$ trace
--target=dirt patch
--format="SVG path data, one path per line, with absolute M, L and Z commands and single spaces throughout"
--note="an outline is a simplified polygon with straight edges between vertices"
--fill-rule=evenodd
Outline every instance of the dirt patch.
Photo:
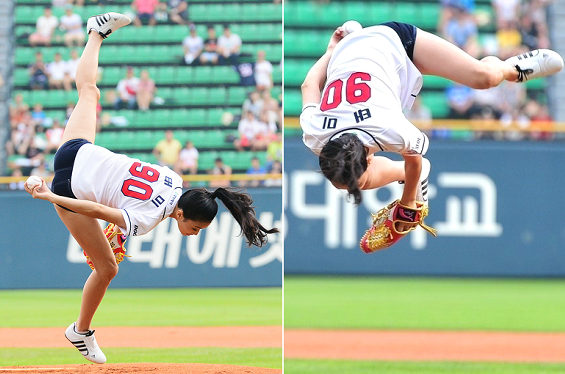
M 416 361 L 487 361 L 520 362 L 565 362 L 565 333 L 522 333 L 500 332 L 409 331 L 303 330 L 285 329 L 285 358 L 323 359 L 376 360 Z
M 262 368 L 227 365 L 203 364 L 172 364 L 150 363 L 142 363 L 138 364 L 112 364 L 96 365 L 92 364 L 76 365 L 43 366 L 23 367 L 6 367 L 0 368 L 0 373 L 32 373 L 47 374 L 58 373 L 89 374 L 93 373 L 100 374 L 118 374 L 131 373 L 188 374 L 280 374 L 283 370 Z
M 101 348 L 108 347 L 138 347 L 142 348 L 183 347 L 220 347 L 243 348 L 282 347 L 282 326 L 223 326 L 221 327 L 102 327 L 96 330 L 96 338 Z M 64 347 L 71 347 L 64 336 L 65 327 L 61 328 L 0 328 L 0 347 L 33 347 L 37 348 Z

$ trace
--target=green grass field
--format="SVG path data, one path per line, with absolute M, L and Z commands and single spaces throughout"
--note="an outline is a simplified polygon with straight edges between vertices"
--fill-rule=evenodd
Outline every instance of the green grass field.
M 395 329 L 535 331 L 565 331 L 565 280 L 472 279 L 349 277 L 287 277 L 285 279 L 285 327 L 294 328 Z
M 92 323 L 97 328 L 108 326 L 262 326 L 282 324 L 281 288 L 179 289 L 109 289 Z M 11 290 L 0 292 L 0 327 L 65 327 L 76 318 L 80 304 L 81 290 Z M 282 352 L 281 348 L 241 349 L 217 348 L 179 348 L 171 349 L 109 348 L 104 350 L 111 362 L 158 362 L 181 363 L 185 362 L 226 364 L 278 368 L 282 368 Z M 83 364 L 87 362 L 71 347 L 51 349 L 0 348 L 0 366 L 21 365 Z
M 340 277 L 314 277 L 286 276 L 285 281 L 285 328 L 425 330 L 560 331 L 565 331 L 565 280 L 474 279 L 428 278 Z M 312 374 L 316 373 L 333 374 L 367 374 L 371 373 L 402 374 L 482 373 L 519 374 L 565 373 L 565 364 L 535 364 L 452 362 L 406 362 L 285 359 L 285 374 Z
M 326 360 L 324 361 L 312 360 L 285 360 L 285 374 L 318 374 L 322 373 L 327 374 L 378 374 L 382 373 L 391 374 L 450 374 L 454 373 L 461 374 L 550 374 L 565 373 L 565 365 L 555 364 L 517 364 L 495 363 L 449 362 L 392 362 L 358 361 Z

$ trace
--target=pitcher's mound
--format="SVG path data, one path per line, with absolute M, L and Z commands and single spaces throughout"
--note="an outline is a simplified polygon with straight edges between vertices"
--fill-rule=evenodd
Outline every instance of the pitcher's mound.
M 275 369 L 229 365 L 207 364 L 179 364 L 157 363 L 124 363 L 122 364 L 109 364 L 97 365 L 93 364 L 73 365 L 43 366 L 0 367 L 0 373 L 26 373 L 51 374 L 49 373 L 68 374 L 92 374 L 90 373 L 103 374 L 147 373 L 160 374 L 281 374 L 283 370 Z

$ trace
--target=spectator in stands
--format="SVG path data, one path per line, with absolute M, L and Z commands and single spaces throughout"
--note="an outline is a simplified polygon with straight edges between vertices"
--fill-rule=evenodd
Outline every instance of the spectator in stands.
M 240 37 L 236 34 L 231 32 L 230 26 L 226 23 L 223 28 L 223 34 L 219 37 L 218 42 L 218 46 L 217 51 L 220 56 L 222 64 L 238 65 L 241 46 L 242 42 Z
M 158 142 L 153 151 L 154 155 L 158 160 L 159 164 L 163 166 L 167 166 L 173 170 L 178 160 L 180 151 L 183 148 L 181 144 L 178 140 L 174 138 L 174 132 L 168 129 L 165 133 L 165 138 Z
M 36 25 L 36 31 L 29 36 L 29 42 L 31 46 L 44 45 L 48 46 L 51 44 L 53 33 L 55 29 L 58 25 L 58 19 L 52 13 L 51 7 L 45 7 L 43 15 L 38 18 Z
M 139 78 L 135 77 L 134 74 L 133 68 L 128 67 L 126 73 L 126 77 L 119 81 L 117 88 L 117 96 L 114 103 L 114 108 L 118 110 L 125 106 L 129 109 L 134 109 L 137 101 L 137 94 L 139 83 Z
M 474 93 L 473 89 L 463 85 L 457 84 L 453 84 L 446 91 L 449 108 L 448 118 L 455 119 L 469 119 L 474 113 L 474 99 L 473 95 Z
M 282 123 L 281 119 L 282 117 L 281 108 L 278 101 L 272 97 L 269 90 L 264 90 L 261 94 L 261 98 L 263 103 L 262 112 L 266 114 L 266 121 L 272 127 L 274 123 L 274 129 L 280 128 Z
M 520 15 L 520 0 L 492 0 L 492 3 L 495 10 L 497 28 L 503 27 L 508 22 L 513 22 L 519 19 Z
M 82 46 L 85 38 L 82 27 L 82 20 L 79 14 L 74 13 L 72 5 L 68 4 L 65 8 L 65 14 L 61 17 L 60 22 L 60 29 L 65 31 L 64 40 L 66 46 L 69 47 L 76 45 L 77 46 Z
M 64 129 L 62 125 L 58 119 L 54 119 L 53 122 L 52 127 L 46 130 L 47 145 L 45 149 L 46 152 L 49 153 L 55 152 L 61 143 L 61 140 L 63 135 Z
M 208 35 L 207 38 L 204 42 L 204 51 L 200 55 L 199 59 L 201 64 L 211 63 L 212 64 L 218 64 L 218 39 L 215 31 L 214 26 L 210 25 L 207 27 L 207 31 Z
M 262 124 L 258 121 L 253 112 L 247 111 L 243 114 L 238 126 L 239 139 L 234 140 L 234 147 L 240 151 L 245 150 L 249 150 L 254 148 L 254 143 L 256 135 L 262 131 Z
M 139 27 L 145 24 L 152 26 L 156 24 L 155 13 L 156 8 L 159 4 L 159 0 L 134 0 L 132 3 L 132 7 L 136 13 L 136 16 L 134 20 L 134 25 Z
M 282 185 L 282 178 L 271 178 L 273 179 L 268 179 L 264 181 L 264 186 L 267 187 L 281 187 Z M 271 168 L 268 172 L 271 174 L 282 174 L 282 164 L 279 160 L 275 160 L 272 164 Z
M 137 92 L 137 104 L 139 109 L 144 111 L 149 109 L 150 105 L 153 100 L 156 90 L 155 82 L 151 79 L 147 70 L 143 70 L 140 75 Z
M 212 180 L 210 181 L 209 185 L 214 188 L 221 187 L 229 187 L 231 184 L 229 177 L 232 173 L 232 168 L 227 165 L 225 165 L 221 157 L 215 158 L 215 160 L 213 169 L 209 173 L 213 175 L 224 175 L 226 179 Z
M 9 189 L 12 190 L 25 190 L 25 180 L 20 181 L 9 182 Z M 15 178 L 18 178 L 23 177 L 23 173 L 20 167 L 12 169 L 12 173 L 11 176 Z
M 29 104 L 25 103 L 22 94 L 18 94 L 14 96 L 14 101 L 10 104 L 9 108 L 10 118 L 10 123 L 12 126 L 19 123 L 23 122 L 29 110 Z
M 448 23 L 454 16 L 454 12 L 458 9 L 463 8 L 469 14 L 473 14 L 475 7 L 474 0 L 441 0 L 441 12 L 437 27 L 437 32 L 442 35 L 446 35 L 446 27 Z
M 29 70 L 30 80 L 30 88 L 35 90 L 36 89 L 47 89 L 48 85 L 48 71 L 43 61 L 43 54 L 39 51 L 35 53 L 35 59 L 34 63 L 30 66 Z
M 169 18 L 173 22 L 179 24 L 188 24 L 189 18 L 188 9 L 188 5 L 186 0 L 167 0 L 166 5 Z
M 76 70 L 78 65 L 79 57 L 77 51 L 73 49 L 73 50 L 70 51 L 70 59 L 65 61 L 66 63 L 66 72 L 69 76 L 72 82 L 76 81 L 75 80 L 76 74 Z
M 33 175 L 45 178 L 49 177 L 54 174 L 48 170 L 47 167 L 44 155 L 41 156 L 39 165 L 35 167 L 31 170 L 30 175 Z
M 47 65 L 47 71 L 48 75 L 49 87 L 55 89 L 63 89 L 67 91 L 71 90 L 72 81 L 70 76 L 68 73 L 68 64 L 64 61 L 62 59 L 61 53 L 57 52 L 54 57 L 54 61 Z
M 184 57 L 184 64 L 189 65 L 199 61 L 200 54 L 201 54 L 204 46 L 204 42 L 202 38 L 197 34 L 196 26 L 192 23 L 189 27 L 190 33 L 183 41 Z
M 276 161 L 282 162 L 282 134 L 277 132 L 274 140 L 270 142 L 267 148 L 266 155 L 267 153 L 267 161 L 266 166 L 269 170 Z
M 244 101 L 242 108 L 242 113 L 249 111 L 253 113 L 256 118 L 258 118 L 263 110 L 264 103 L 259 92 L 255 91 L 251 91 L 248 96 Z
M 266 170 L 265 168 L 261 166 L 260 161 L 258 157 L 253 157 L 251 161 L 251 167 L 247 169 L 246 174 L 251 175 L 262 175 L 266 174 Z M 249 187 L 257 187 L 263 184 L 263 180 L 251 180 L 249 181 L 245 181 L 247 182 L 242 185 Z
M 65 111 L 65 123 L 69 120 L 71 115 L 74 110 L 75 106 L 75 103 L 73 102 L 68 102 Z
M 175 167 L 175 171 L 179 174 L 197 174 L 198 168 L 198 163 L 199 153 L 190 140 L 187 140 L 184 148 L 180 152 L 178 161 Z
M 473 17 L 470 15 L 464 7 L 453 7 L 453 16 L 447 23 L 444 36 L 449 41 L 465 51 L 473 57 L 477 57 L 480 53 L 480 49 L 478 41 L 478 29 Z
M 264 90 L 268 90 L 273 87 L 273 79 L 272 77 L 273 67 L 271 63 L 265 59 L 265 51 L 260 49 L 257 53 L 257 59 L 255 65 L 254 72 L 256 85 L 256 89 L 260 92 Z
M 521 35 L 518 29 L 516 21 L 509 21 L 507 22 L 502 22 L 497 30 L 496 35 L 497 40 L 499 49 L 498 55 L 503 59 L 510 57 L 521 52 L 521 46 L 522 44 Z
M 46 126 L 46 125 L 48 121 L 49 120 L 44 111 L 41 103 L 38 103 L 34 104 L 33 109 L 31 113 L 31 125 L 35 126 L 37 125 Z
M 263 111 L 258 121 L 261 126 L 257 128 L 257 132 L 254 139 L 252 143 L 252 150 L 266 150 L 271 142 L 276 141 L 277 135 L 277 126 L 275 122 L 269 119 L 268 112 Z
M 528 8 L 522 15 L 520 22 L 519 30 L 520 32 L 522 43 L 530 50 L 541 48 L 549 48 L 550 46 L 547 27 L 545 22 L 542 23 L 536 22 L 535 23 L 531 14 L 529 14 L 529 8 Z

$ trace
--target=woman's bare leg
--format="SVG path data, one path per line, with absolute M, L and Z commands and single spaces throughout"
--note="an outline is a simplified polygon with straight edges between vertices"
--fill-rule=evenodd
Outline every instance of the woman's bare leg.
M 103 40 L 101 36 L 95 32 L 91 32 L 88 37 L 88 41 L 83 51 L 77 67 L 76 80 L 76 85 L 79 96 L 79 99 L 65 128 L 62 140 L 61 145 L 69 140 L 82 138 L 94 143 L 96 131 L 96 109 L 98 101 L 100 97 L 100 92 L 96 85 L 96 81 L 98 66 L 98 60 L 100 48 Z
M 117 273 L 118 269 L 113 253 L 105 236 L 96 219 L 71 212 L 55 206 L 58 215 L 69 231 L 92 260 L 96 269 L 92 273 L 84 285 L 81 307 L 77 323 L 77 329 L 83 332 L 89 330 L 93 316 L 103 297 L 110 282 Z M 62 140 L 61 145 L 69 140 L 83 138 L 93 143 L 95 139 L 96 127 L 96 107 L 101 93 L 96 86 L 96 81 L 99 51 L 103 40 L 99 34 L 91 32 L 77 67 L 76 82 L 79 99 L 66 126 Z
M 498 86 L 503 80 L 516 81 L 518 77 L 518 72 L 515 67 L 493 56 L 486 57 L 481 60 L 477 60 L 456 46 L 445 40 L 437 36 L 419 29 L 418 28 L 414 50 L 413 61 L 422 74 L 440 76 L 472 88 L 483 89 Z
M 89 330 L 92 319 L 112 279 L 116 276 L 118 269 L 114 256 L 108 241 L 96 219 L 65 210 L 61 207 L 55 206 L 56 211 L 62 221 L 81 247 L 86 251 L 94 264 L 95 269 L 91 274 L 84 285 L 81 306 L 79 316 L 77 320 L 77 328 L 80 333 Z

